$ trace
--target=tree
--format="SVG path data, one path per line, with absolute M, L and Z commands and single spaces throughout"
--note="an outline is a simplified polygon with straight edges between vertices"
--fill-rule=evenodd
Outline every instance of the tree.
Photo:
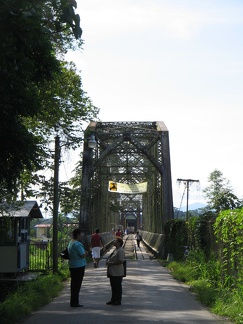
M 95 119 L 100 109 L 95 107 L 82 89 L 82 84 L 80 75 L 76 73 L 75 66 L 73 63 L 62 62 L 62 74 L 57 74 L 54 80 L 47 82 L 40 88 L 39 95 L 41 99 L 44 110 L 40 110 L 38 114 L 32 118 L 26 118 L 22 121 L 30 131 L 41 139 L 42 153 L 42 167 L 50 171 L 54 169 L 53 148 L 52 144 L 57 133 L 61 140 L 61 149 L 65 150 L 70 148 L 75 149 L 81 146 L 83 139 L 83 123 Z M 21 175 L 20 180 L 16 183 L 16 187 L 22 194 L 22 199 L 35 196 L 39 198 L 45 211 L 52 210 L 53 198 L 53 175 L 48 172 L 45 176 L 25 170 Z M 75 214 L 79 211 L 80 197 L 80 171 L 76 177 L 78 178 L 75 189 L 73 189 L 72 181 L 64 183 L 59 182 L 59 192 L 60 208 L 65 214 L 70 213 Z
M 216 169 L 211 173 L 210 174 L 208 180 L 210 184 L 207 188 L 205 188 L 203 192 L 208 203 L 210 209 L 215 211 L 217 215 L 221 211 L 225 210 L 238 208 L 241 204 L 241 202 L 238 197 L 234 194 L 228 180 L 224 178 L 222 172 Z
M 55 136 L 58 133 L 63 143 L 67 147 L 75 148 L 81 145 L 83 134 L 83 124 L 95 119 L 99 113 L 99 109 L 93 105 L 90 99 L 84 91 L 83 92 L 81 77 L 77 72 L 74 63 L 62 62 L 60 60 L 60 69 L 61 73 L 56 73 L 53 80 L 44 82 L 42 86 L 39 89 L 39 98 L 42 107 L 33 118 L 29 119 L 30 120 L 25 119 L 26 124 L 33 134 L 42 138 L 43 142 L 49 143 L 51 137 Z
M 79 16 L 75 14 L 76 1 L 70 0 L 31 1 L 25 0 L 2 0 L 0 6 L 0 94 L 1 98 L 0 105 L 0 172 L 1 194 L 16 192 L 16 184 L 24 170 L 31 172 L 42 168 L 43 157 L 45 153 L 42 146 L 43 136 L 39 136 L 28 128 L 26 120 L 49 114 L 43 104 L 42 89 L 58 75 L 62 75 L 62 64 L 57 58 L 57 53 L 64 52 L 70 47 L 73 40 L 81 37 L 82 31 L 79 25 Z

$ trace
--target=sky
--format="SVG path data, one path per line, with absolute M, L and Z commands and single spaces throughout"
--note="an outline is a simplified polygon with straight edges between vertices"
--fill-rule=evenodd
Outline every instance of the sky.
M 209 174 L 218 168 L 229 182 L 234 192 L 239 198 L 243 198 L 243 186 L 242 179 L 243 157 L 242 143 L 243 135 L 242 119 L 243 93 L 243 0 L 77 0 L 78 7 L 76 11 L 80 16 L 84 43 L 82 51 L 77 51 L 68 55 L 68 59 L 74 61 L 81 74 L 84 90 L 91 99 L 94 105 L 100 108 L 100 121 L 164 121 L 169 133 L 174 207 L 186 204 L 186 196 L 183 197 L 184 187 L 183 183 L 179 184 L 177 178 L 199 180 L 199 183 L 192 183 L 189 192 L 189 203 L 204 202 L 203 189 L 209 185 L 208 180 Z

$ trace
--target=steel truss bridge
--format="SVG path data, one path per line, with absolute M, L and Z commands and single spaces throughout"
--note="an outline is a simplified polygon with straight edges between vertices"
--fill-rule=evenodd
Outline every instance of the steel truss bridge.
M 84 140 L 81 190 L 80 227 L 85 234 L 91 234 L 97 226 L 103 232 L 110 232 L 112 228 L 134 226 L 135 230 L 140 229 L 155 233 L 163 233 L 165 221 L 173 219 L 173 206 L 169 139 L 169 133 L 163 121 L 155 122 L 91 122 L 85 131 Z M 133 185 L 147 182 L 147 191 L 142 193 L 132 193 L 114 192 L 109 190 L 109 181 L 121 184 Z M 91 148 L 92 141 L 97 145 Z

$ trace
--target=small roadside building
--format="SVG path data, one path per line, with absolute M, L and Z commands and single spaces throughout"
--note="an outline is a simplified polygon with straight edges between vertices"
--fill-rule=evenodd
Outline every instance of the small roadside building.
M 11 206 L 7 205 L 0 211 L 0 274 L 8 273 L 15 274 L 21 272 L 28 271 L 29 261 L 29 254 L 30 232 L 30 223 L 32 219 L 37 218 L 43 218 L 43 216 L 38 205 L 36 201 L 25 201 L 23 202 L 19 202 Z
M 49 232 L 51 228 L 52 224 L 46 223 L 42 223 L 38 224 L 34 226 L 36 230 L 36 238 L 42 241 L 48 241 L 49 233 Z

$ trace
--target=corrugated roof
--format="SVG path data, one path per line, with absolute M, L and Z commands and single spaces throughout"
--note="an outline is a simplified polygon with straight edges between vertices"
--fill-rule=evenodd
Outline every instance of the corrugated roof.
M 2 216 L 0 213 L 0 218 L 1 216 L 16 217 L 22 217 L 39 218 L 43 218 L 43 216 L 38 205 L 36 201 L 25 201 L 23 202 L 18 202 L 14 207 L 12 204 L 11 208 L 9 205 L 8 211 L 4 212 Z

